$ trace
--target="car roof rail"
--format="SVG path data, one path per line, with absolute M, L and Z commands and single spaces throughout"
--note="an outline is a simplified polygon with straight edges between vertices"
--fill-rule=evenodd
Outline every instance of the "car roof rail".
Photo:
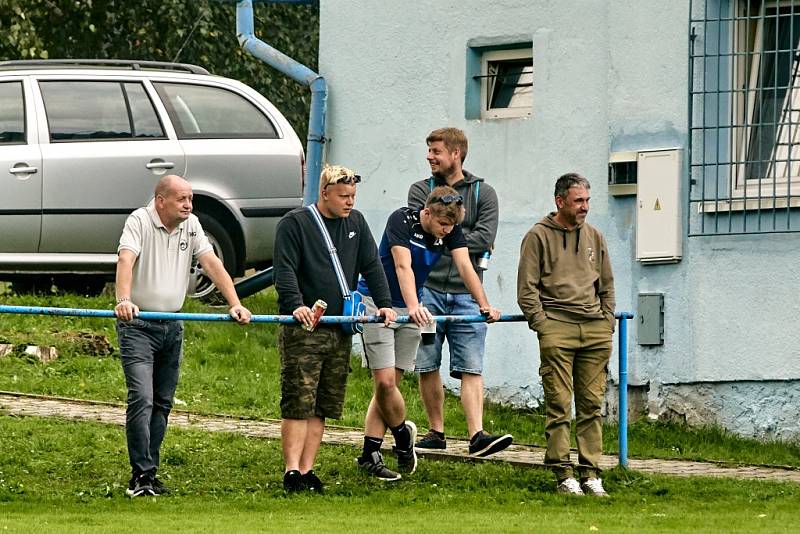
M 48 59 L 46 60 L 20 60 L 0 61 L 0 70 L 24 69 L 31 68 L 86 67 L 100 67 L 123 68 L 134 70 L 152 69 L 157 70 L 175 70 L 204 75 L 211 74 L 204 68 L 193 64 L 140 60 L 87 59 Z

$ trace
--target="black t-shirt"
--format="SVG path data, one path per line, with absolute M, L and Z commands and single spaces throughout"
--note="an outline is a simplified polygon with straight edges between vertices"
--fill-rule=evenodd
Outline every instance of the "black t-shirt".
M 278 296 L 279 312 L 288 316 L 297 308 L 304 305 L 311 307 L 318 298 L 324 300 L 328 305 L 326 316 L 341 315 L 343 300 L 328 250 L 316 222 L 307 208 L 297 208 L 284 216 L 277 226 L 273 264 L 275 285 Z M 360 274 L 363 276 L 378 307 L 391 307 L 389 288 L 378 255 L 376 245 L 369 228 L 362 214 L 353 209 L 348 217 L 331 219 L 322 217 L 336 249 L 349 287 L 355 289 Z
M 393 306 L 400 307 L 406 307 L 401 291 L 391 250 L 395 246 L 401 246 L 407 248 L 411 252 L 412 264 L 418 299 L 422 299 L 422 287 L 429 274 L 446 249 L 451 251 L 458 248 L 466 247 L 467 243 L 460 225 L 455 225 L 452 231 L 443 238 L 438 239 L 424 230 L 419 218 L 420 211 L 405 207 L 397 210 L 390 215 L 385 228 L 378 251 L 389 285 Z M 363 279 L 359 283 L 359 291 L 370 294 Z

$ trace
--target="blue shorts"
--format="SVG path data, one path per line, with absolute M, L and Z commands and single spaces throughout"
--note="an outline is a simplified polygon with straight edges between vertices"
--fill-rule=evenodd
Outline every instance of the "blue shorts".
M 446 323 L 438 322 L 434 344 L 420 346 L 418 350 L 415 371 L 419 373 L 425 373 L 438 370 L 441 366 L 443 342 L 447 339 L 450 355 L 450 376 L 459 379 L 464 374 L 482 375 L 487 323 Z M 424 287 L 423 292 L 423 302 L 432 315 L 480 315 L 480 307 L 470 294 L 443 293 Z

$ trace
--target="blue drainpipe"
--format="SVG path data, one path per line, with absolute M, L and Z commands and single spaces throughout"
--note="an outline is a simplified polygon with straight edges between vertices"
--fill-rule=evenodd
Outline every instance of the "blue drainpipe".
M 254 34 L 253 2 L 258 0 L 240 0 L 237 5 L 237 37 L 243 49 L 272 67 L 311 89 L 312 95 L 308 132 L 306 156 L 306 178 L 303 205 L 309 205 L 317 201 L 325 135 L 325 120 L 327 100 L 327 87 L 324 78 L 320 75 L 257 38 Z M 307 0 L 295 0 L 290 3 L 312 3 Z M 265 2 L 276 0 L 259 0 Z

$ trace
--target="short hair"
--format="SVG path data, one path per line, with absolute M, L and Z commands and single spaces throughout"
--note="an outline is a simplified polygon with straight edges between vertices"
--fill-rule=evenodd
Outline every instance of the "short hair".
M 358 183 L 360 180 L 360 176 L 358 177 L 358 181 L 356 181 L 356 174 L 350 169 L 340 165 L 325 165 L 320 175 L 320 191 L 329 185 L 333 185 L 342 182 Z
M 462 130 L 452 127 L 447 127 L 434 130 L 427 136 L 426 141 L 428 145 L 434 142 L 441 141 L 450 152 L 458 148 L 460 151 L 460 157 L 462 165 L 466 157 L 468 149 L 468 141 L 466 136 Z
M 568 191 L 571 187 L 584 187 L 587 191 L 590 190 L 590 182 L 584 177 L 577 173 L 567 173 L 558 178 L 555 185 L 554 192 L 554 196 L 557 197 L 566 198 Z
M 160 196 L 165 198 L 174 191 L 174 185 L 176 181 L 186 181 L 183 177 L 176 175 L 166 175 L 161 177 L 157 183 L 154 190 L 154 196 Z
M 446 218 L 453 224 L 460 224 L 463 220 L 465 212 L 463 205 L 463 200 L 460 202 L 454 201 L 447 204 L 443 203 L 441 198 L 451 196 L 455 197 L 460 196 L 455 189 L 449 186 L 438 186 L 433 189 L 426 199 L 425 208 L 429 210 L 433 216 Z

